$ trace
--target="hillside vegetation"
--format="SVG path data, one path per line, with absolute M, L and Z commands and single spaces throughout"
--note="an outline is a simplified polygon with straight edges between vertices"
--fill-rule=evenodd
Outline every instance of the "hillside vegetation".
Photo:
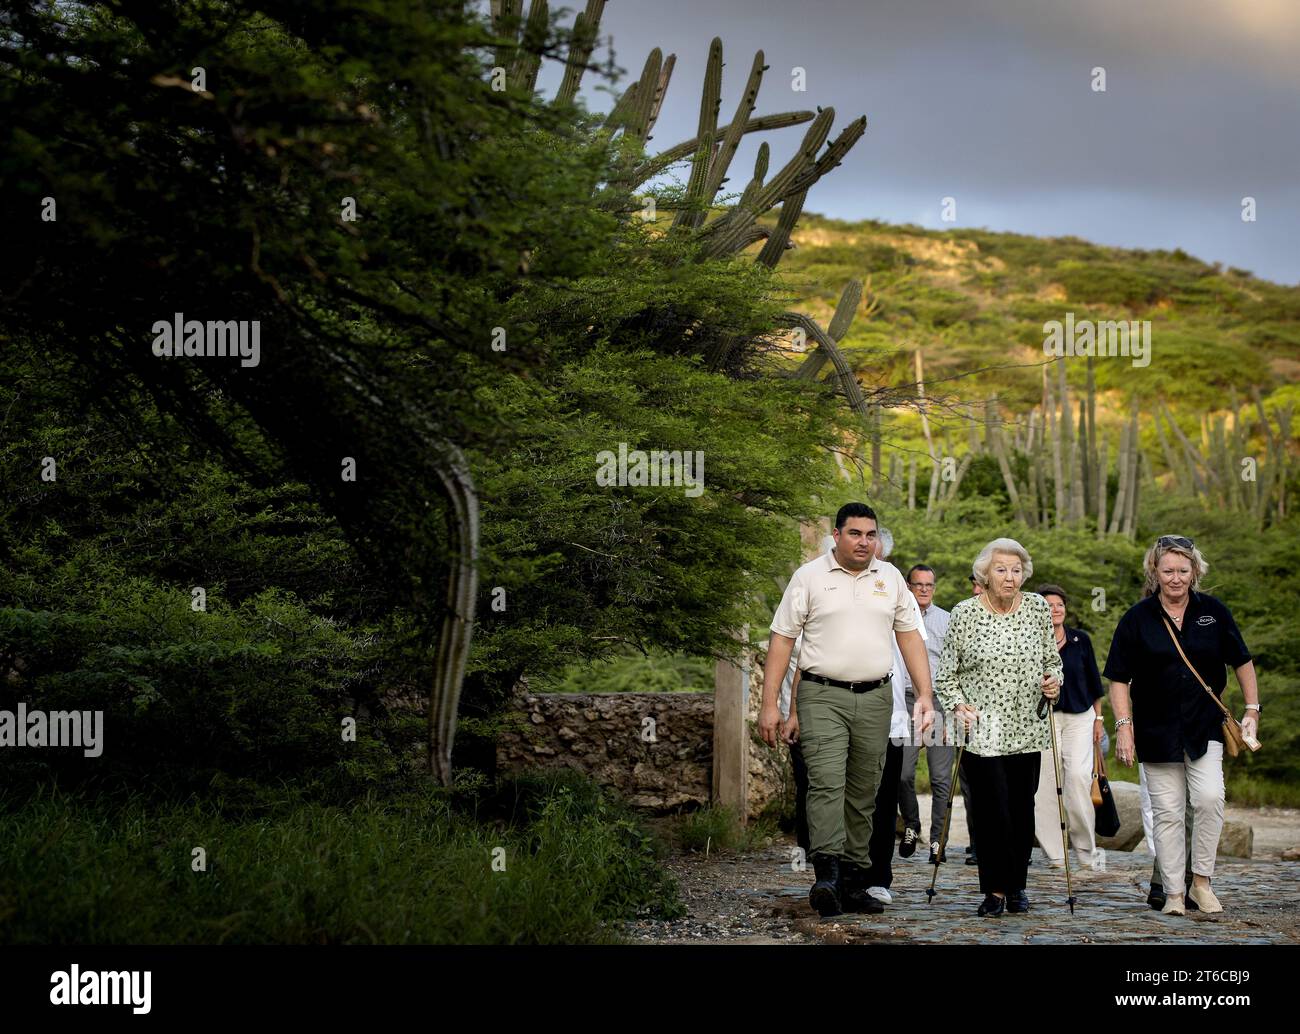
M 937 406 L 931 417 L 933 432 L 951 431 L 959 450 L 965 405 L 996 396 L 1010 416 L 1025 413 L 1041 400 L 1044 324 L 1073 312 L 1075 320 L 1150 320 L 1153 345 L 1149 365 L 1137 368 L 1124 356 L 1096 360 L 1098 426 L 1117 429 L 1135 402 L 1143 415 L 1164 399 L 1189 437 L 1200 439 L 1202 416 L 1231 416 L 1233 394 L 1244 404 L 1257 386 L 1270 416 L 1279 406 L 1300 402 L 1300 288 L 1276 285 L 1239 269 L 1206 263 L 1179 250 L 1129 250 L 1098 245 L 1074 237 L 1042 238 L 974 229 L 934 230 L 875 221 L 845 222 L 805 213 L 792 239 L 795 247 L 781 264 L 795 307 L 825 323 L 847 279 L 868 279 L 879 308 L 871 320 L 855 320 L 842 344 L 866 388 L 914 383 L 912 352 L 922 350 L 927 395 L 953 399 L 956 412 Z M 888 415 L 884 429 L 889 440 L 906 449 L 923 448 L 920 420 L 898 409 Z M 1072 394 L 1084 391 L 1084 360 L 1065 361 Z M 1142 446 L 1155 456 L 1160 448 L 1149 420 L 1142 424 Z

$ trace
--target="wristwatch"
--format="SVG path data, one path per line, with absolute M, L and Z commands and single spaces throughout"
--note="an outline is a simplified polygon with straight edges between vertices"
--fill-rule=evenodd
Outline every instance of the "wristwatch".
M 1262 708 L 1260 704 L 1256 703 L 1245 703 L 1245 709 L 1253 709 L 1258 713 L 1262 714 Z

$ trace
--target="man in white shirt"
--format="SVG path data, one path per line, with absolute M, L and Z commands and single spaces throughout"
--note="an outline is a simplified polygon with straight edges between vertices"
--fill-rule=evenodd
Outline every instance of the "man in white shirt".
M 951 772 L 956 748 L 942 743 L 943 711 L 936 698 L 936 722 L 934 732 L 923 743 L 920 737 L 911 737 L 903 752 L 899 801 L 905 824 L 904 837 L 899 849 L 900 857 L 911 857 L 921 834 L 919 806 L 915 790 L 915 777 L 917 762 L 922 749 L 926 749 L 932 796 L 929 845 L 931 863 L 935 863 L 944 820 L 951 798 Z M 933 673 L 938 670 L 943 640 L 949 621 L 949 612 L 933 603 L 937 576 L 932 567 L 918 563 L 907 572 L 907 584 L 920 610 L 922 624 L 927 633 L 926 647 Z M 908 709 L 914 704 L 912 686 L 905 676 Z
M 876 796 L 870 847 L 871 865 L 866 877 L 867 895 L 882 903 L 892 902 L 892 860 L 896 838 L 895 827 L 899 807 L 900 779 L 906 745 L 912 741 L 910 714 L 915 701 L 908 701 L 905 687 L 907 680 L 906 666 L 895 642 L 892 680 L 893 710 L 885 766 Z M 892 555 L 893 536 L 887 528 L 881 527 L 879 533 L 878 556 L 885 561 Z M 922 639 L 929 638 L 914 598 L 912 603 Z M 932 661 L 932 673 L 937 662 Z

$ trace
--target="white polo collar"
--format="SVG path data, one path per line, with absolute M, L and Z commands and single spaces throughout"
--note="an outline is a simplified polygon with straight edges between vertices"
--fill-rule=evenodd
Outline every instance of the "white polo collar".
M 878 573 L 880 569 L 880 558 L 873 555 L 872 559 L 868 566 L 860 572 L 853 572 L 843 566 L 836 558 L 834 550 L 829 550 L 825 555 L 828 561 L 828 570 L 841 570 L 853 577 L 857 578 L 867 574 Z

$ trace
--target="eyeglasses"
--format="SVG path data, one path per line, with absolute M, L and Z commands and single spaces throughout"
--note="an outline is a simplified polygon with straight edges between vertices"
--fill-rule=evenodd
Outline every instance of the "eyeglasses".
M 1161 536 L 1157 541 L 1156 546 L 1163 549 L 1171 547 L 1190 550 L 1195 548 L 1194 542 L 1191 538 L 1180 536 Z

